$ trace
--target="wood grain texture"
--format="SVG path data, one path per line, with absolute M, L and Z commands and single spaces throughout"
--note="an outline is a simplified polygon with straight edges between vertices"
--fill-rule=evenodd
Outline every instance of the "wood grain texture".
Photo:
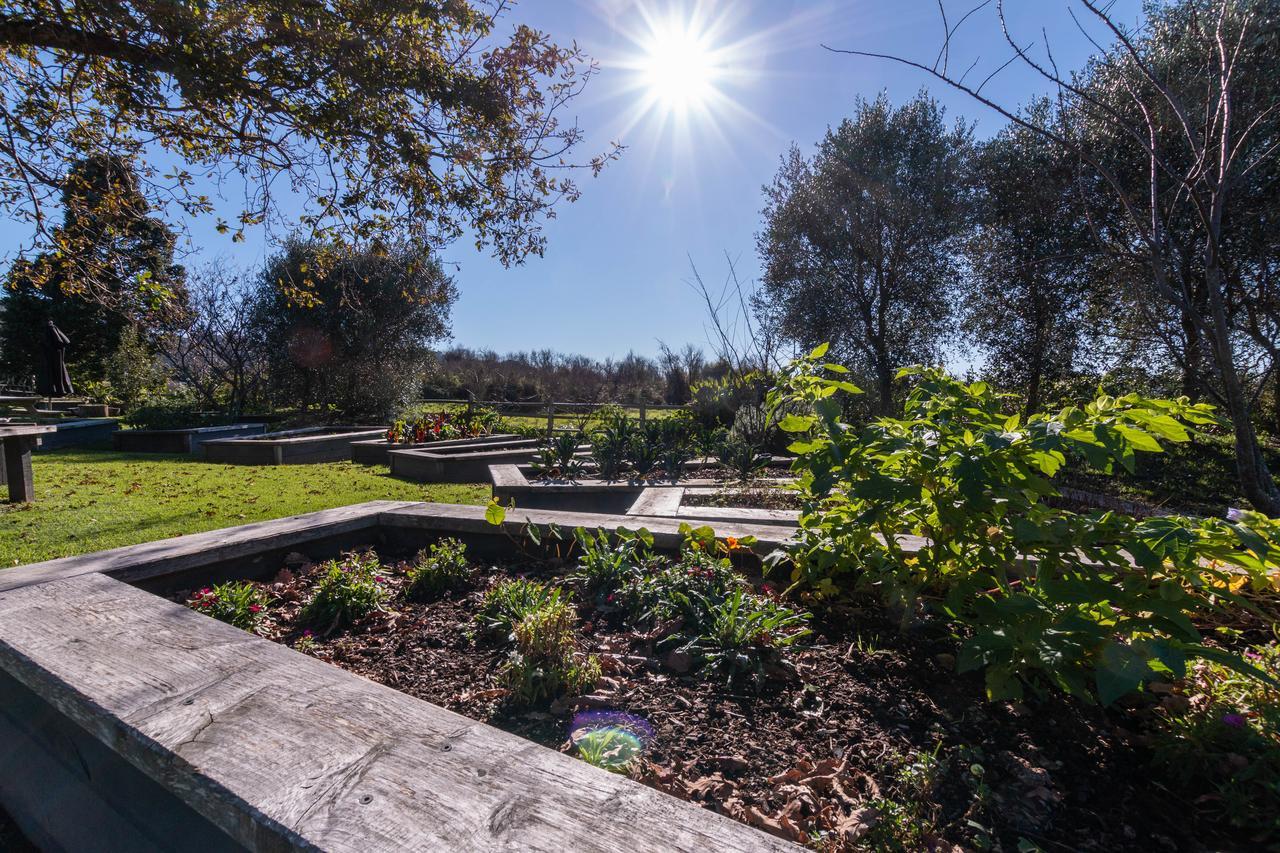
M 781 851 L 801 848 L 564 755 L 368 681 L 99 574 L 88 574 L 0 593 L 0 666 L 250 850 L 318 849 L 362 853 L 387 850 L 603 852 L 712 851 Z
M 627 511 L 626 515 L 649 516 L 673 516 L 677 514 L 684 497 L 685 489 L 681 487 L 673 488 L 648 488 L 640 493 Z
M 533 509 L 523 510 L 518 507 L 508 511 L 501 532 L 518 539 L 525 524 L 532 523 L 544 531 L 553 524 L 565 532 L 579 526 L 590 530 L 626 527 L 634 530 L 643 527 L 653 534 L 656 547 L 665 550 L 677 549 L 684 539 L 679 529 L 683 519 L 648 517 L 644 518 L 600 513 Z M 485 520 L 485 506 L 419 503 L 387 510 L 381 514 L 380 522 L 383 526 L 418 529 L 436 534 L 484 534 L 497 535 L 499 531 Z M 756 537 L 757 543 L 752 549 L 759 554 L 767 554 L 787 543 L 794 531 L 780 526 L 733 522 L 714 526 L 717 536 Z
M 302 545 L 321 536 L 377 527 L 382 511 L 416 505 L 412 502 L 375 501 L 311 513 L 177 537 L 22 566 L 0 571 L 0 592 L 7 590 L 89 573 L 105 573 L 125 581 L 134 582 L 223 560 L 243 557 L 279 548 Z

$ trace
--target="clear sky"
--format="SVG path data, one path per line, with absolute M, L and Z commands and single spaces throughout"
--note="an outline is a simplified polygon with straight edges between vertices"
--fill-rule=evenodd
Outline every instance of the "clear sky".
M 737 261 L 743 279 L 758 278 L 755 237 L 760 225 L 762 191 L 792 141 L 809 151 L 827 128 L 849 114 L 855 99 L 886 91 L 898 103 L 927 85 L 953 116 L 976 120 L 979 137 L 996 133 L 1003 120 L 918 72 L 884 61 L 827 52 L 822 45 L 897 54 L 931 62 L 943 39 L 936 0 L 524 0 L 512 6 L 505 27 L 521 21 L 549 32 L 560 44 L 575 41 L 600 62 L 600 72 L 570 109 L 587 135 L 580 150 L 584 160 L 617 139 L 628 149 L 597 178 L 582 175 L 583 197 L 549 222 L 547 255 L 509 269 L 461 242 L 442 254 L 453 265 L 461 296 L 452 316 L 456 344 L 505 351 L 548 348 L 598 357 L 655 353 L 659 338 L 674 346 L 706 343 L 704 311 L 689 284 L 691 259 L 710 283 L 724 280 L 726 253 Z M 1068 13 L 1089 14 L 1070 0 L 1005 0 L 1011 28 L 1021 43 L 1040 42 L 1045 28 L 1059 66 L 1074 69 L 1094 50 Z M 991 4 L 966 24 L 952 50 L 952 67 L 981 59 L 973 73 L 979 80 L 1009 55 Z M 209 220 L 187 224 L 194 265 L 219 255 L 245 267 L 258 264 L 270 247 L 261 230 L 239 245 L 215 233 Z M 1025 70 L 1010 66 L 985 89 L 1003 103 L 1017 103 L 1045 90 L 1044 82 Z M 1120 21 L 1137 23 L 1140 0 L 1115 0 L 1113 11 Z M 11 223 L 0 238 L 0 250 L 17 244 L 23 237 Z M 972 4 L 946 3 L 953 20 Z M 237 195 L 230 192 L 227 213 L 234 215 Z

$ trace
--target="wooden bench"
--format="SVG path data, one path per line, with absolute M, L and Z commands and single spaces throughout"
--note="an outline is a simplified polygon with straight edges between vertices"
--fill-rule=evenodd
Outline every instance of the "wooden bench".
M 40 396 L 14 395 L 0 395 L 0 408 L 14 408 L 21 409 L 33 416 L 37 414 L 37 406 L 42 398 Z

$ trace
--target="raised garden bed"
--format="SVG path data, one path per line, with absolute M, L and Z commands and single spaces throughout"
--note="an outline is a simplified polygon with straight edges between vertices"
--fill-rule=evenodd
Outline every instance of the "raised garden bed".
M 727 522 L 778 525 L 794 527 L 798 524 L 800 511 L 793 507 L 793 502 L 780 497 L 795 494 L 780 489 L 775 485 L 757 483 L 748 487 L 674 486 L 646 488 L 640 491 L 625 512 L 628 516 L 648 518 L 668 518 L 685 520 L 691 523 L 714 525 Z
M 205 460 L 222 463 L 260 465 L 303 464 L 344 461 L 350 458 L 350 444 L 355 441 L 375 439 L 385 434 L 386 427 L 366 426 L 325 426 L 266 433 L 244 438 L 229 438 L 204 442 Z
M 112 435 L 112 448 L 118 451 L 141 453 L 199 454 L 204 444 L 209 441 L 236 437 L 261 435 L 265 430 L 265 425 L 260 423 L 241 423 L 230 425 L 157 430 L 141 429 L 120 430 Z
M 663 507 L 679 506 L 687 489 L 720 489 L 723 480 L 706 476 L 711 469 L 698 470 L 697 475 L 674 482 L 662 480 L 621 480 L 607 481 L 588 476 L 567 480 L 540 480 L 528 465 L 503 464 L 491 466 L 492 496 L 504 505 L 514 501 L 517 508 L 527 508 L 619 514 L 627 514 L 644 492 Z M 781 480 L 765 478 L 760 483 L 773 483 Z
M 30 840 L 46 849 L 119 849 L 185 848 L 189 849 L 460 850 L 690 851 L 798 849 L 786 842 L 558 752 L 211 619 L 153 594 L 233 578 L 271 578 L 296 550 L 316 560 L 361 543 L 408 555 L 441 535 L 462 536 L 480 554 L 511 557 L 511 539 L 484 521 L 483 508 L 379 502 L 13 569 L 0 573 L 0 724 L 7 748 L 0 755 L 0 803 Z M 551 513 L 534 521 L 570 528 L 599 518 Z M 674 526 L 656 532 L 659 544 L 670 549 L 680 540 Z M 514 537 L 523 523 L 512 521 L 502 529 Z
M 79 447 L 105 444 L 112 441 L 113 436 L 120 430 L 118 419 L 110 418 L 87 418 L 68 421 L 56 422 L 57 431 L 44 435 L 36 449 L 45 451 L 66 447 Z
M 419 449 L 393 449 L 387 453 L 391 475 L 420 482 L 447 483 L 482 483 L 490 481 L 490 466 L 501 464 L 522 464 L 532 462 L 539 454 L 539 442 L 535 439 L 512 437 L 489 442 L 483 442 L 455 448 L 426 447 Z
M 430 451 L 471 447 L 475 445 L 485 445 L 497 442 L 525 441 L 515 434 L 501 433 L 462 439 L 453 439 L 419 443 L 405 443 L 388 441 L 384 438 L 358 441 L 351 444 L 351 460 L 356 463 L 372 465 L 379 464 L 389 464 L 388 452 L 404 450 L 426 450 Z
M 7 748 L 0 760 L 0 804 L 35 843 L 50 848 L 165 846 L 174 836 L 199 849 L 225 849 L 232 842 L 254 849 L 798 850 L 746 823 L 832 851 L 863 849 L 1019 849 L 1136 850 L 1259 849 L 1203 815 L 1213 806 L 1171 795 L 1140 734 L 1152 707 L 1142 702 L 1108 711 L 1063 697 L 1026 704 L 985 702 L 979 675 L 954 673 L 954 643 L 945 627 L 925 622 L 904 633 L 899 619 L 874 607 L 815 610 L 808 623 L 814 635 L 783 652 L 787 665 L 756 679 L 738 679 L 673 658 L 665 646 L 672 627 L 647 631 L 575 586 L 581 652 L 598 655 L 603 675 L 584 697 L 515 706 L 498 677 L 510 660 L 503 640 L 478 630 L 474 619 L 485 591 L 503 577 L 526 576 L 551 585 L 565 584 L 574 560 L 543 562 L 520 534 L 526 518 L 542 530 L 635 524 L 601 515 L 529 512 L 494 529 L 482 519 L 483 508 L 382 502 L 0 572 L 0 724 Z M 347 627 L 305 635 L 297 619 L 319 575 L 313 563 L 358 545 L 374 545 L 383 562 L 386 606 Z M 164 599 L 228 578 L 254 578 L 273 585 L 261 630 L 281 644 L 248 634 Z M 478 573 L 464 586 L 422 603 L 404 600 L 403 561 L 445 535 L 462 538 Z M 627 771 L 647 787 L 570 756 L 597 727 L 633 734 L 638 748 Z M 674 523 L 654 522 L 655 549 L 668 560 L 680 539 Z M 777 536 L 764 529 L 726 525 L 722 534 Z M 738 560 L 751 585 L 760 588 L 752 559 Z

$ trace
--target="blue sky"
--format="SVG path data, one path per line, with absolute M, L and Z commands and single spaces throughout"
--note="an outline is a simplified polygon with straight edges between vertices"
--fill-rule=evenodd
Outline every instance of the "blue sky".
M 752 281 L 759 275 L 754 236 L 760 226 L 761 187 L 772 178 L 781 156 L 793 141 L 809 151 L 828 126 L 849 114 L 856 96 L 872 97 L 883 89 L 898 103 L 927 85 L 953 116 L 976 120 L 978 136 L 990 136 L 1003 124 L 999 117 L 914 71 L 888 62 L 827 52 L 821 45 L 869 50 L 931 61 L 942 40 L 936 0 L 721 0 L 522 0 L 508 13 L 507 26 L 521 21 L 546 31 L 563 44 L 574 40 L 601 63 L 600 73 L 569 110 L 586 132 L 582 156 L 605 150 L 615 138 L 628 149 L 596 179 L 583 174 L 581 201 L 561 207 L 549 226 L 547 255 L 508 269 L 462 242 L 442 253 L 455 270 L 461 296 L 452 316 L 455 343 L 504 351 L 549 348 L 601 357 L 656 353 L 659 338 L 674 346 L 706 343 L 705 317 L 698 297 L 688 285 L 691 259 L 709 282 L 720 283 L 726 272 L 725 253 L 737 260 L 740 277 Z M 1075 68 L 1093 51 L 1066 11 L 1080 4 L 1048 0 L 1006 0 L 1010 24 L 1021 41 L 1037 41 L 1046 27 L 1058 65 Z M 268 236 L 260 230 L 239 245 L 213 232 L 211 219 L 187 224 L 194 264 L 220 256 L 244 267 L 258 264 L 269 250 Z M 952 51 L 953 66 L 982 57 L 975 75 L 998 65 L 1008 53 L 991 8 L 967 23 Z M 985 90 L 1004 103 L 1017 103 L 1046 90 L 1041 79 L 1011 66 Z M 712 57 L 692 60 L 695 68 L 711 68 L 710 80 L 686 87 L 670 85 L 653 53 L 684 63 L 693 41 Z M 1137 22 L 1139 0 L 1117 0 L 1113 10 L 1122 22 Z M 23 237 L 12 224 L 0 240 L 0 250 L 16 245 Z M 955 17 L 970 5 L 950 2 L 947 8 Z

